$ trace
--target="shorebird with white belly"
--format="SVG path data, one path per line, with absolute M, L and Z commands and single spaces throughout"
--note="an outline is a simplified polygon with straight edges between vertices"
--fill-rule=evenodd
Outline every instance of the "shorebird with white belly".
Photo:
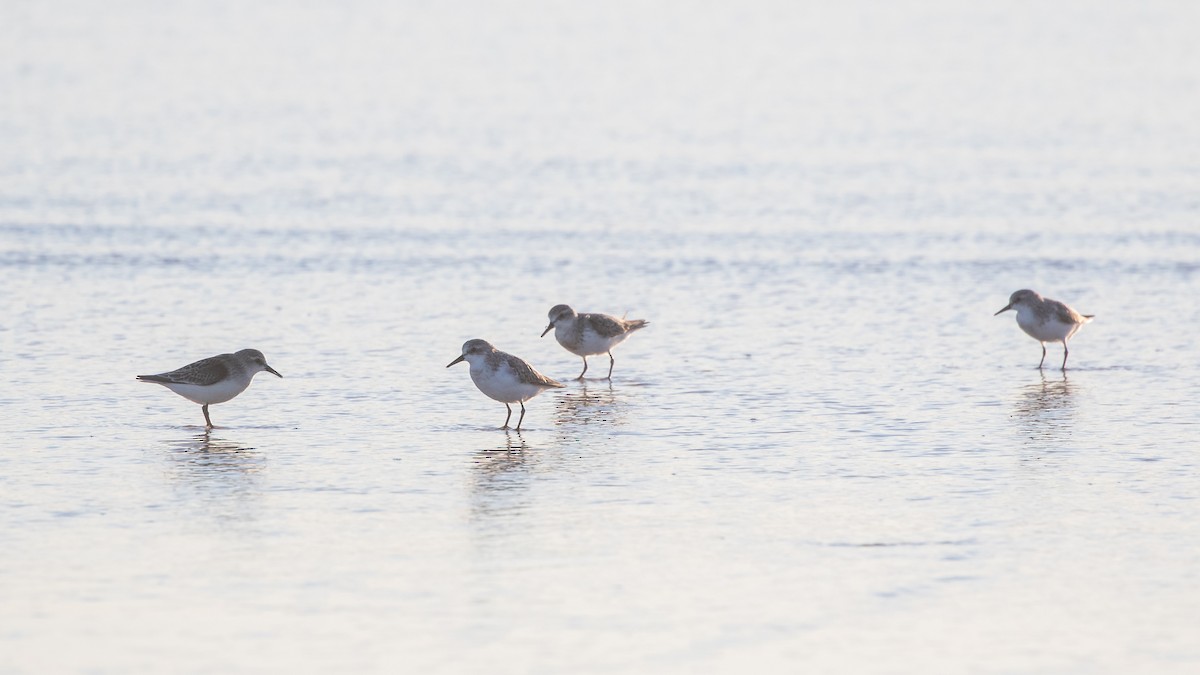
M 543 332 L 542 337 L 553 328 L 557 342 L 571 352 L 582 357 L 584 364 L 583 370 L 575 380 L 582 380 L 588 368 L 587 359 L 588 355 L 608 354 L 610 358 L 610 369 L 605 379 L 610 379 L 615 362 L 611 350 L 626 339 L 634 332 L 648 325 L 648 321 L 639 319 L 630 320 L 597 313 L 576 313 L 569 305 L 561 304 L 553 307 L 548 314 L 549 324 Z
M 525 412 L 524 402 L 548 389 L 565 387 L 562 384 L 542 374 L 521 358 L 496 349 L 487 341 L 480 339 L 472 339 L 463 344 L 461 355 L 446 366 L 447 368 L 463 361 L 468 361 L 471 379 L 480 391 L 489 397 L 505 404 L 508 414 L 502 428 L 507 429 L 511 414 L 510 403 L 517 402 L 521 407 L 521 414 L 515 429 L 519 431 Z
M 1091 321 L 1094 315 L 1083 315 L 1061 302 L 1043 297 L 1034 291 L 1026 289 L 1015 291 L 1010 297 L 1010 302 L 994 315 L 1016 309 L 1016 321 L 1023 331 L 1041 343 L 1042 347 L 1042 358 L 1037 368 L 1042 369 L 1046 353 L 1045 342 L 1062 342 L 1064 350 L 1062 368 L 1064 372 L 1068 354 L 1067 342 L 1083 325 Z
M 208 429 L 213 427 L 208 410 L 209 405 L 226 402 L 243 392 L 249 385 L 255 374 L 265 371 L 282 378 L 281 374 L 268 365 L 263 354 L 256 349 L 244 349 L 235 353 L 218 355 L 200 360 L 175 370 L 155 375 L 137 375 L 136 380 L 161 384 L 181 396 L 201 405 Z

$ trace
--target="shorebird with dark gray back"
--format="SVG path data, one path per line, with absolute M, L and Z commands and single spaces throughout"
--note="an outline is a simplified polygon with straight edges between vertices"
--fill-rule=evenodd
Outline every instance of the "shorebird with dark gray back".
M 197 361 L 175 370 L 154 375 L 137 375 L 136 380 L 161 384 L 183 397 L 201 405 L 207 428 L 213 428 L 208 409 L 209 405 L 226 402 L 243 392 L 249 385 L 255 374 L 265 371 L 282 378 L 281 374 L 268 365 L 262 352 L 254 349 L 244 349 L 232 354 L 222 354 Z

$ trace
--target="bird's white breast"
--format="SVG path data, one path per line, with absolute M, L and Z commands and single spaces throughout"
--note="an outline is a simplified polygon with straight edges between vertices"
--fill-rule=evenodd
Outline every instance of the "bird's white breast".
M 222 403 L 230 400 L 245 390 L 250 382 L 250 377 L 231 377 L 211 385 L 202 386 L 192 384 L 170 383 L 164 383 L 165 386 L 174 392 L 198 404 L 213 404 Z
M 1053 315 L 1043 320 L 1038 317 L 1033 309 L 1022 306 L 1017 309 L 1016 321 L 1021 329 L 1033 338 L 1043 342 L 1061 342 L 1070 337 L 1079 327 L 1075 324 L 1069 324 L 1061 322 Z
M 528 383 L 522 382 L 515 372 L 505 363 L 501 363 L 494 369 L 489 368 L 485 362 L 471 363 L 470 372 L 472 380 L 480 391 L 492 399 L 506 403 L 521 402 L 528 400 L 541 392 L 542 388 Z
M 628 334 L 624 333 L 611 337 L 604 337 L 597 333 L 586 324 L 581 332 L 577 330 L 574 322 L 557 324 L 555 330 L 555 337 L 559 344 L 576 355 L 583 356 L 602 354 L 606 353 L 626 338 Z

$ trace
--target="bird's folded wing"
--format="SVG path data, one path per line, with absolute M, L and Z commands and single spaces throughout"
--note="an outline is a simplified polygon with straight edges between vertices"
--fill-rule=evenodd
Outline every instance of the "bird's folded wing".
M 509 360 L 509 365 L 517 375 L 521 381 L 540 386 L 557 388 L 566 386 L 535 370 L 530 364 L 519 358 L 515 357 Z
M 626 323 L 614 317 L 602 314 L 585 314 L 584 317 L 590 327 L 599 335 L 606 338 L 613 337 L 623 334 L 627 331 Z
M 1057 301 L 1047 301 L 1051 305 L 1054 317 L 1060 322 L 1068 324 L 1081 324 L 1086 322 L 1085 317 L 1065 304 Z
M 151 376 L 144 376 L 140 378 L 148 381 L 177 384 L 189 384 L 199 386 L 206 386 L 214 384 L 228 377 L 230 373 L 229 368 L 221 357 L 210 357 L 169 372 Z

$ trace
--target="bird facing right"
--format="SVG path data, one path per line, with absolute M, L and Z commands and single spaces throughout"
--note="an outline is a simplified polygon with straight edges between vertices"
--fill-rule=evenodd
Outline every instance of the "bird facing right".
M 244 349 L 234 353 L 205 358 L 172 371 L 151 375 L 137 375 L 136 380 L 161 384 L 181 396 L 201 405 L 207 428 L 213 428 L 208 405 L 229 401 L 247 388 L 255 374 L 265 371 L 282 378 L 281 374 L 268 365 L 262 352 L 254 349 Z
M 549 324 L 541 335 L 542 337 L 553 328 L 557 342 L 571 352 L 582 357 L 584 364 L 583 370 L 575 380 L 582 380 L 588 368 L 587 356 L 607 353 L 610 358 L 610 368 L 605 379 L 611 379 L 612 371 L 615 362 L 611 350 L 626 339 L 634 332 L 648 325 L 648 321 L 639 319 L 629 320 L 598 313 L 576 313 L 569 305 L 562 304 L 552 307 L 548 314 Z
M 1026 289 L 1015 291 L 1011 296 L 1008 305 L 996 312 L 994 316 L 1012 309 L 1016 309 L 1016 321 L 1021 329 L 1042 344 L 1042 358 L 1037 368 L 1042 369 L 1046 353 L 1045 342 L 1062 342 L 1064 349 L 1062 368 L 1064 372 L 1068 355 L 1067 341 L 1085 324 L 1091 321 L 1094 315 L 1083 315 L 1061 302 L 1043 297 L 1034 291 Z

